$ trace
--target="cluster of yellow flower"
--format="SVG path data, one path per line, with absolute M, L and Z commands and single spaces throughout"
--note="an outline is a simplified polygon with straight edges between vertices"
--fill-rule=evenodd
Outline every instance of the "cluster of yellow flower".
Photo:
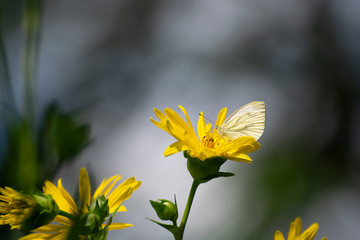
M 319 227 L 318 223 L 314 223 L 307 229 L 302 233 L 301 234 L 302 228 L 302 222 L 300 218 L 296 218 L 295 221 L 291 222 L 288 235 L 288 239 L 286 240 L 313 240 L 316 234 Z M 275 233 L 274 240 L 285 240 L 283 235 L 280 231 L 276 231 Z M 327 240 L 327 236 L 320 239 L 323 240 Z
M 112 230 L 121 229 L 132 226 L 132 224 L 122 223 L 112 223 L 112 218 L 116 212 L 126 211 L 126 208 L 121 204 L 126 200 L 131 197 L 132 193 L 141 185 L 141 181 L 136 181 L 134 177 L 130 178 L 126 180 L 116 187 L 113 186 L 121 179 L 120 175 L 113 176 L 108 179 L 105 178 L 95 192 L 91 195 L 90 181 L 86 170 L 81 168 L 79 178 L 79 186 L 80 206 L 76 205 L 74 200 L 62 185 L 61 179 L 58 180 L 57 186 L 50 181 L 46 181 L 42 193 L 38 192 L 32 193 L 21 193 L 8 187 L 0 188 L 1 193 L 0 198 L 0 224 L 9 224 L 12 229 L 19 229 L 25 231 L 31 231 L 32 233 L 20 238 L 21 240 L 40 239 L 106 239 L 108 230 Z
M 176 222 L 172 225 L 166 225 L 153 220 L 152 221 L 167 229 L 174 235 L 175 239 L 182 239 L 183 233 L 186 223 L 192 200 L 198 185 L 214 178 L 232 176 L 233 174 L 219 172 L 220 167 L 227 159 L 241 162 L 252 163 L 251 159 L 247 154 L 259 149 L 261 144 L 256 141 L 262 134 L 264 129 L 265 117 L 265 103 L 260 101 L 256 101 L 245 105 L 237 110 L 225 119 L 227 109 L 223 108 L 219 113 L 213 129 L 211 123 L 205 124 L 204 112 L 200 112 L 197 127 L 198 137 L 196 134 L 188 115 L 187 111 L 182 106 L 178 106 L 184 114 L 186 122 L 181 116 L 171 109 L 166 108 L 163 114 L 159 109 L 154 109 L 155 114 L 159 119 L 159 121 L 151 120 L 156 126 L 173 136 L 177 141 L 166 148 L 164 155 L 167 156 L 182 151 L 188 160 L 187 165 L 190 173 L 194 180 L 192 188 L 190 192 L 188 204 L 185 210 L 181 224 L 178 228 Z M 316 222 L 301 234 L 302 225 L 300 217 L 290 224 L 288 240 L 313 240 L 318 229 L 318 225 Z M 164 205 L 160 207 L 152 205 L 161 220 L 174 220 L 173 218 L 163 219 L 163 214 L 171 208 L 177 215 L 178 211 L 175 202 L 175 209 L 174 204 L 167 207 Z M 276 240 L 284 240 L 282 233 L 278 230 L 273 238 Z M 326 237 L 321 240 L 326 240 Z
M 79 189 L 80 203 L 78 207 L 68 192 L 63 187 L 60 178 L 56 187 L 51 181 L 46 181 L 42 192 L 21 193 L 8 187 L 0 188 L 0 225 L 8 224 L 13 228 L 33 232 L 21 238 L 21 240 L 40 239 L 88 239 L 101 240 L 106 239 L 108 230 L 120 229 L 132 226 L 131 224 L 121 223 L 112 223 L 114 213 L 127 210 L 122 204 L 142 184 L 134 178 L 129 178 L 115 188 L 114 186 L 122 178 L 118 175 L 105 179 L 91 196 L 90 182 L 86 170 L 82 167 L 79 178 Z M 233 174 L 219 171 L 222 164 L 227 160 L 251 163 L 251 159 L 247 154 L 259 149 L 261 145 L 256 141 L 263 134 L 265 118 L 265 104 L 259 101 L 250 103 L 242 107 L 226 118 L 226 107 L 219 112 L 214 128 L 210 123 L 206 124 L 203 113 L 199 114 L 196 134 L 185 108 L 179 106 L 185 116 L 186 121 L 172 109 L 165 109 L 163 113 L 157 109 L 153 109 L 159 121 L 151 120 L 156 126 L 167 132 L 177 140 L 165 150 L 164 155 L 167 156 L 182 151 L 187 159 L 187 167 L 193 179 L 193 183 L 181 223 L 177 225 L 178 212 L 177 204 L 165 199 L 150 202 L 161 220 L 170 220 L 173 224 L 165 224 L 151 220 L 170 231 L 177 240 L 182 240 L 185 227 L 195 193 L 198 186 L 215 178 L 232 176 Z M 301 219 L 297 218 L 290 226 L 288 240 L 313 240 L 319 227 L 316 222 L 302 233 L 302 226 Z M 284 236 L 280 231 L 276 231 L 274 240 L 284 240 Z

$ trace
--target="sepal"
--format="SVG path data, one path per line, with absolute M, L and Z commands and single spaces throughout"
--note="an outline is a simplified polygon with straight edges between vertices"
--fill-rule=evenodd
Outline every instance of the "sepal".
M 206 182 L 214 178 L 221 177 L 227 177 L 235 175 L 231 173 L 229 173 L 219 172 L 221 166 L 226 160 L 225 158 L 219 157 L 208 158 L 203 161 L 197 158 L 193 158 L 185 151 L 184 150 L 184 155 L 187 159 L 187 166 L 188 170 L 195 181 L 202 183 Z

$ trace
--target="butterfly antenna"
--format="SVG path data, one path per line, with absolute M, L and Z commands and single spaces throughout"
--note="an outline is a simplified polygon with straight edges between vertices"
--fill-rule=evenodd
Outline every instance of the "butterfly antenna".
M 214 125 L 216 124 L 211 120 L 205 116 L 201 113 L 199 113 L 199 116 L 203 116 L 204 118 L 210 122 L 216 127 L 218 127 Z

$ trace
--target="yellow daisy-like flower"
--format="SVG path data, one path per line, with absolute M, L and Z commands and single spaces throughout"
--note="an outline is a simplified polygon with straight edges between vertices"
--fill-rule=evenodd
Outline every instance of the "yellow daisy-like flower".
M 21 193 L 9 187 L 0 188 L 0 193 L 3 195 L 0 195 L 0 215 L 0 225 L 4 225 L 9 224 L 11 227 L 11 229 L 20 229 L 23 223 L 27 220 L 32 217 L 35 208 L 37 204 L 37 201 L 29 196 Z
M 290 226 L 287 240 L 313 240 L 316 234 L 319 227 L 318 223 L 314 223 L 307 229 L 302 233 L 301 234 L 302 228 L 302 222 L 300 218 L 299 217 L 294 220 L 296 221 L 291 222 Z M 283 235 L 280 231 L 276 231 L 275 233 L 274 240 L 285 240 L 284 236 Z M 320 240 L 328 240 L 326 239 L 328 238 L 324 237 Z
M 219 113 L 215 124 L 215 128 L 212 131 L 212 123 L 205 124 L 205 119 L 202 111 L 199 115 L 197 127 L 198 136 L 197 136 L 189 118 L 188 114 L 184 107 L 179 106 L 186 118 L 186 123 L 174 110 L 167 108 L 164 110 L 164 114 L 159 110 L 155 108 L 154 111 L 160 121 L 156 121 L 151 118 L 150 120 L 159 128 L 167 132 L 177 140 L 176 142 L 172 144 L 165 150 L 164 155 L 167 156 L 182 151 L 186 151 L 192 158 L 196 158 L 202 161 L 209 158 L 218 157 L 237 161 L 250 163 L 252 160 L 247 154 L 260 148 L 260 144 L 252 137 L 248 136 L 243 136 L 232 140 L 219 134 L 218 128 L 225 121 L 226 113 L 226 108 L 223 108 Z
M 131 197 L 132 193 L 141 185 L 141 181 L 135 181 L 135 177 L 129 178 L 116 187 L 113 186 L 121 179 L 121 175 L 116 175 L 109 178 L 110 179 L 105 178 L 100 185 L 95 191 L 93 195 L 91 195 L 91 191 L 89 178 L 85 168 L 81 168 L 79 176 L 79 186 L 80 206 L 76 205 L 74 200 L 62 185 L 61 179 L 58 180 L 58 183 L 56 187 L 51 181 L 46 181 L 43 189 L 44 193 L 52 195 L 61 210 L 75 216 L 89 212 L 89 207 L 94 200 L 99 196 L 104 195 L 108 201 L 109 215 L 117 210 L 117 212 L 126 211 L 126 208 L 121 204 L 126 200 Z M 36 232 L 20 238 L 22 240 L 38 239 L 44 240 L 48 239 L 57 240 L 66 240 L 70 230 L 74 223 L 71 219 L 58 214 L 52 223 L 38 228 L 33 231 Z M 108 230 L 117 230 L 133 226 L 132 224 L 122 223 L 110 223 Z M 104 227 L 107 224 L 103 224 Z

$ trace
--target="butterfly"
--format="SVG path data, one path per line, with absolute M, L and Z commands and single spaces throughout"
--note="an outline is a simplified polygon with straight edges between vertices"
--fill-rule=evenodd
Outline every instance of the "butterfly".
M 227 117 L 221 126 L 216 126 L 218 133 L 224 137 L 226 137 L 231 140 L 244 136 L 249 136 L 255 138 L 255 140 L 258 140 L 262 134 L 264 130 L 265 122 L 265 103 L 262 101 L 253 101 L 241 107 Z

